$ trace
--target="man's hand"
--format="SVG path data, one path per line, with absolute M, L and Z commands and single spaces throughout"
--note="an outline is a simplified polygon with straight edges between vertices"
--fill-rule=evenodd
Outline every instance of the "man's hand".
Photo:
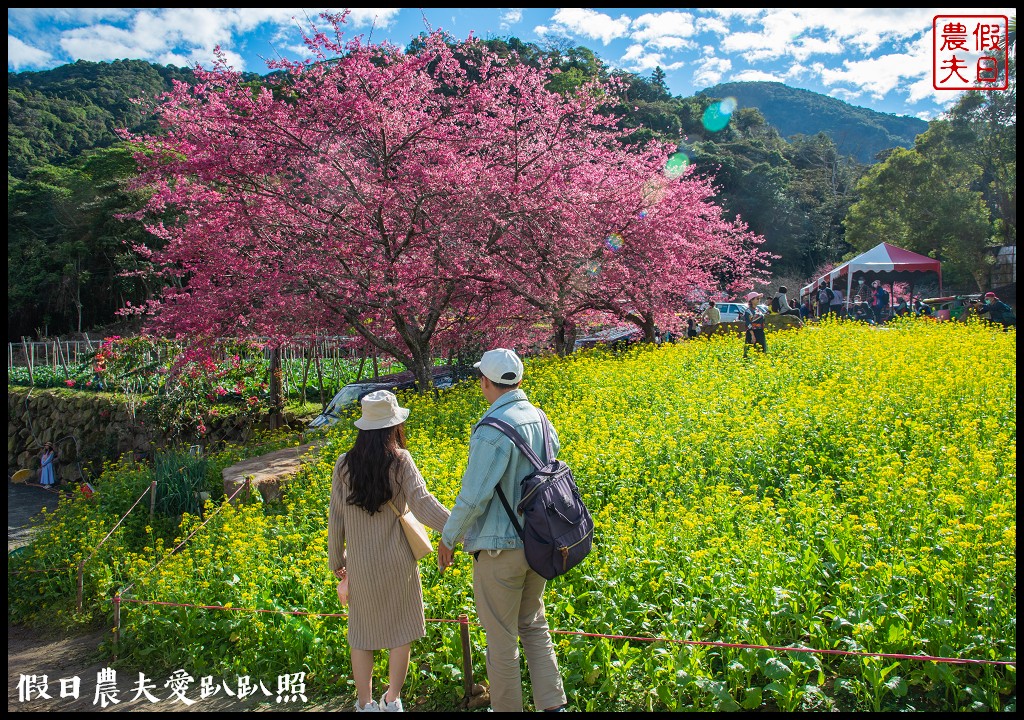
M 439 541 L 437 554 L 439 571 L 443 574 L 446 569 L 454 562 L 454 551 L 446 546 L 443 541 Z

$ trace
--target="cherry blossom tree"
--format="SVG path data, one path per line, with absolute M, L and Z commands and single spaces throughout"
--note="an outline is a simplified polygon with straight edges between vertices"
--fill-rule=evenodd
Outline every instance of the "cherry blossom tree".
M 679 313 L 693 308 L 696 300 L 724 292 L 730 294 L 768 280 L 767 271 L 772 256 L 759 250 L 764 238 L 749 231 L 741 220 L 726 220 L 720 207 L 713 202 L 715 193 L 711 178 L 686 173 L 653 176 L 633 195 L 618 204 L 619 222 L 606 238 L 603 255 L 595 269 L 601 280 L 591 286 L 592 307 L 623 321 L 638 325 L 648 342 L 654 342 L 657 327 L 678 332 Z
M 161 298 L 131 311 L 149 314 L 153 331 L 195 338 L 216 336 L 269 337 L 273 343 L 298 334 L 353 333 L 414 371 L 424 392 L 430 386 L 433 358 L 475 337 L 508 345 L 530 340 L 539 322 L 564 331 L 577 315 L 622 292 L 630 277 L 647 271 L 627 267 L 630 258 L 670 257 L 673 267 L 692 262 L 696 279 L 702 264 L 742 255 L 714 251 L 719 245 L 740 244 L 750 238 L 711 223 L 680 240 L 667 231 L 632 232 L 623 221 L 646 201 L 640 192 L 663 167 L 667 147 L 627 148 L 610 109 L 616 87 L 593 83 L 565 95 L 545 89 L 551 70 L 497 57 L 472 38 L 451 45 L 441 33 L 429 34 L 405 54 L 395 46 L 343 39 L 344 15 L 322 15 L 330 31 L 313 30 L 306 41 L 313 59 L 274 61 L 265 82 L 248 83 L 220 59 L 212 70 L 196 69 L 197 85 L 179 84 L 154 106 L 164 133 L 132 139 L 139 143 L 140 182 L 154 190 L 148 205 L 139 215 L 164 243 L 159 250 L 135 249 L 171 280 Z M 595 273 L 592 264 L 603 256 L 606 236 L 615 230 L 644 250 L 622 252 L 604 273 Z M 666 219 L 681 201 L 657 210 L 669 227 L 684 228 L 683 219 Z M 653 288 L 646 301 L 651 311 L 665 294 Z M 706 257 L 682 248 L 706 244 Z

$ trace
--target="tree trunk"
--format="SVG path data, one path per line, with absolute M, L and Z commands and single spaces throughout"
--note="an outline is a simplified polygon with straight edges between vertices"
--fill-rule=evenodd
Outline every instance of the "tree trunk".
M 282 426 L 283 422 L 282 374 L 281 363 L 281 348 L 273 348 L 271 352 L 269 372 L 270 404 L 269 426 L 272 431 Z
M 412 363 L 409 368 L 413 373 L 416 379 L 416 388 L 418 393 L 422 395 L 430 391 L 433 387 L 433 364 L 429 346 L 411 346 L 410 349 L 412 356 Z
M 559 317 L 555 317 L 552 322 L 553 328 L 553 337 L 554 351 L 558 356 L 563 357 L 569 354 L 574 350 L 576 335 L 576 326 L 573 321 Z
M 640 326 L 644 336 L 644 341 L 652 344 L 656 342 L 656 328 L 653 316 L 645 313 L 642 317 L 642 323 Z

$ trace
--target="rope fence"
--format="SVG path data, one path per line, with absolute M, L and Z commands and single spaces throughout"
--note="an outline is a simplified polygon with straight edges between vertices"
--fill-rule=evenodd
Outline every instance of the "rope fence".
M 799 646 L 779 646 L 711 641 L 685 640 L 666 637 L 648 637 L 550 629 L 551 634 L 563 635 L 620 641 L 672 644 L 676 645 L 747 649 L 830 655 L 836 655 L 903 660 L 912 660 L 951 664 L 1005 666 L 1016 666 L 1016 661 L 1007 661 L 877 652 L 811 648 Z M 346 613 L 321 613 L 308 611 L 234 607 L 128 598 L 118 595 L 111 599 L 114 604 L 127 603 L 219 611 L 278 614 L 284 615 L 335 618 L 347 617 Z M 427 623 L 461 623 L 462 619 L 426 618 Z M 479 626 L 478 622 L 469 624 Z

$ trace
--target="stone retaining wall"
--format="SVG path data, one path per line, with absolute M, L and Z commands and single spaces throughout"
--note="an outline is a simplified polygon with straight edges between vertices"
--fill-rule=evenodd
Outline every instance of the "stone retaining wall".
M 115 461 L 128 452 L 139 458 L 151 458 L 155 451 L 169 445 L 200 444 L 207 448 L 215 447 L 226 442 L 245 443 L 257 426 L 248 418 L 238 417 L 217 421 L 201 441 L 193 437 L 185 438 L 168 433 L 164 428 L 147 426 L 129 412 L 124 399 L 112 394 L 75 392 L 70 390 L 8 387 L 8 473 L 28 467 L 35 472 L 30 482 L 38 482 L 39 456 L 43 444 L 48 441 L 53 442 L 58 453 L 58 479 L 65 481 L 96 478 L 101 471 L 104 461 Z M 303 421 L 292 419 L 289 424 L 295 427 L 304 427 Z

